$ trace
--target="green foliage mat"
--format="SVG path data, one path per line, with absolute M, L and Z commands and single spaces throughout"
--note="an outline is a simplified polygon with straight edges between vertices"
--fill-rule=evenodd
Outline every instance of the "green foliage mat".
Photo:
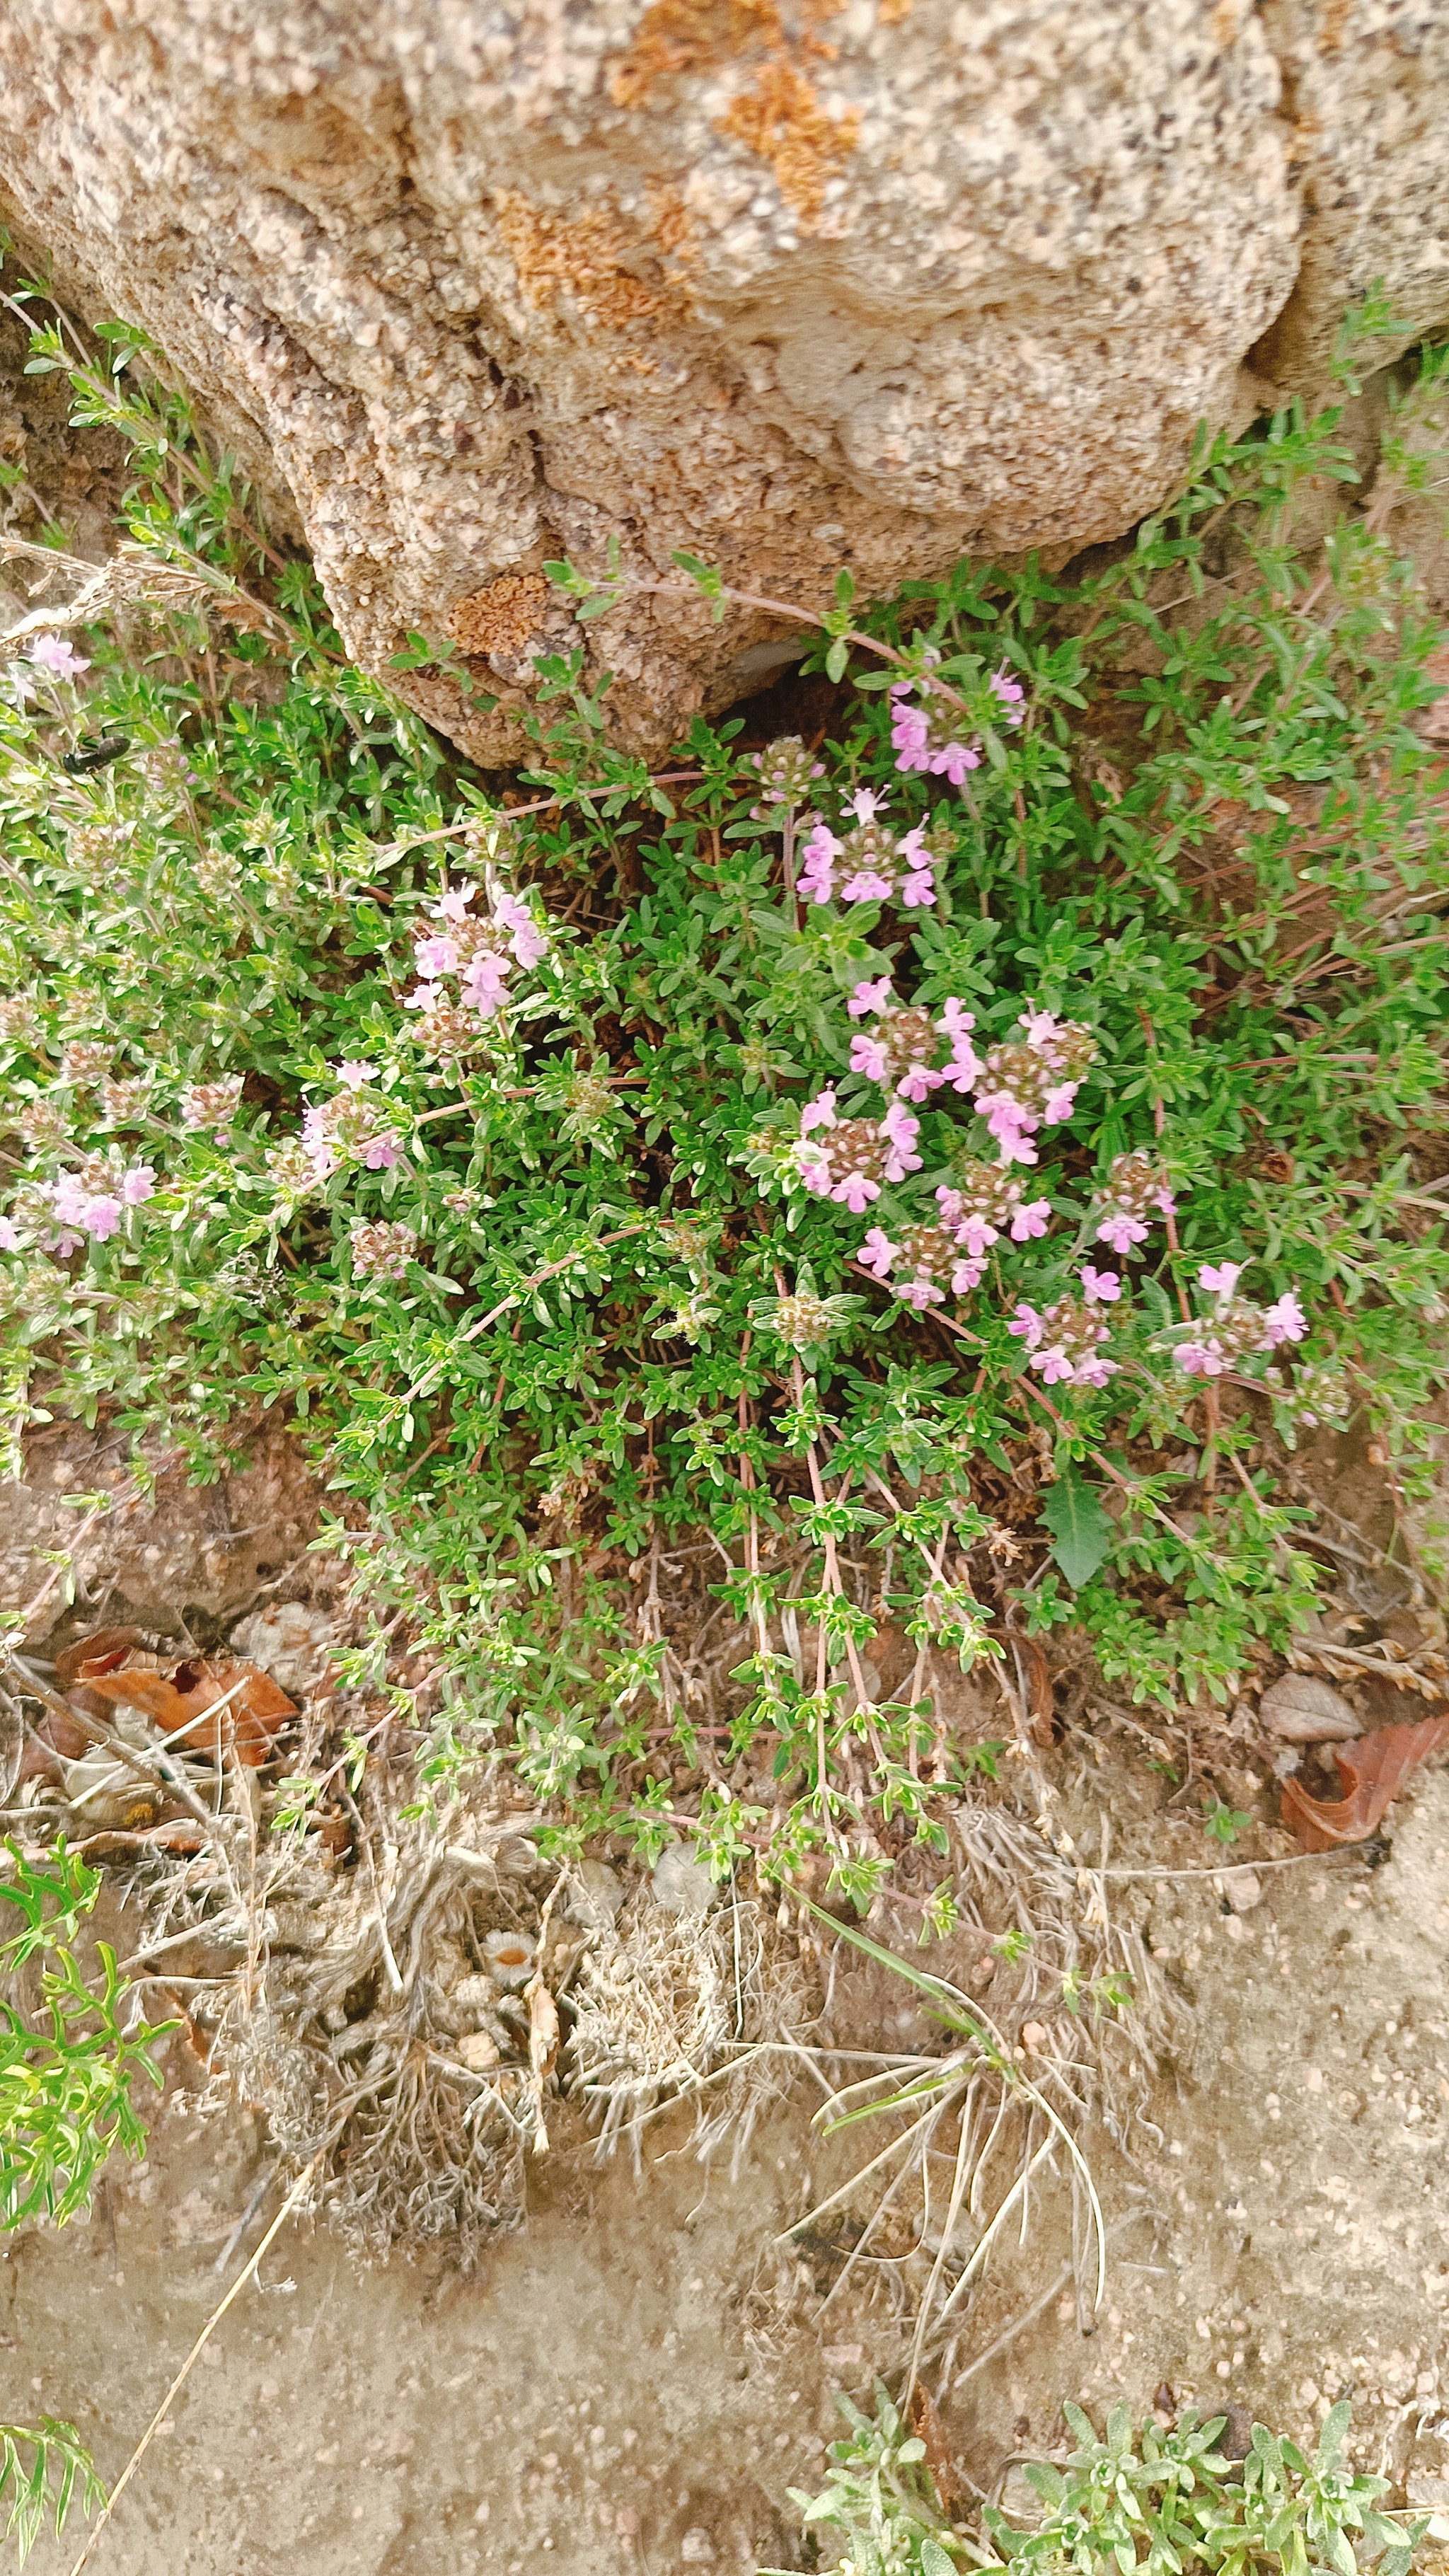
M 0 1077 L 12 1188 L 0 1280 L 10 1433 L 64 1411 L 166 1438 L 209 1475 L 265 1409 L 302 1423 L 327 1465 L 380 1629 L 401 1605 L 435 1658 L 424 1787 L 502 1754 L 580 1838 L 607 1817 L 652 1847 L 683 1825 L 721 1868 L 747 1850 L 775 1870 L 815 1847 L 861 1896 L 888 1867 L 882 1831 L 932 1834 L 931 1791 L 992 1756 L 941 1731 L 920 1674 L 879 1705 L 861 1660 L 881 1613 L 963 1664 L 1001 1657 L 1007 1607 L 1020 1630 L 1078 1622 L 1107 1678 L 1139 1697 L 1230 1691 L 1255 1648 L 1283 1646 L 1310 1606 L 1315 1570 L 1273 1464 L 1305 1425 L 1369 1414 L 1401 1502 L 1424 1495 L 1445 1308 L 1440 1203 L 1446 849 L 1425 664 L 1437 639 L 1386 533 L 1391 500 L 1421 480 L 1413 424 L 1445 372 L 1434 351 L 1408 366 L 1370 508 L 1331 502 L 1355 477 L 1334 411 L 1204 443 L 1183 498 L 1077 581 L 967 570 L 862 612 L 843 577 L 816 650 L 844 678 L 832 741 L 745 758 L 737 723 L 699 724 L 659 775 L 608 747 L 607 698 L 574 655 L 541 662 L 526 804 L 508 814 L 384 688 L 345 666 L 306 567 L 280 562 L 143 343 L 116 327 L 96 360 L 60 325 L 37 332 L 35 364 L 69 371 L 81 417 L 119 426 L 136 456 L 128 552 L 76 622 L 38 609 L 0 681 Z M 754 1636 L 727 1739 L 699 1739 L 629 1566 L 705 1527 L 714 1588 Z M 1074 1073 L 1002 1181 L 989 1122 L 935 1057 L 978 1055 L 1025 1082 L 1038 1043 Z M 1011 1176 L 1047 1213 L 1018 1241 L 1003 1217 L 968 1289 L 941 1250 L 940 1190 L 998 1207 Z M 851 1058 L 870 1029 L 928 1075 L 907 1116 Z M 606 641 L 640 584 L 556 567 Z M 1127 1190 L 1154 1202 L 1111 1273 L 1101 1243 Z M 820 1194 L 855 1152 L 878 1176 L 868 1206 Z M 724 605 L 720 576 L 684 560 L 673 578 Z M 846 854 L 824 882 L 818 814 Z

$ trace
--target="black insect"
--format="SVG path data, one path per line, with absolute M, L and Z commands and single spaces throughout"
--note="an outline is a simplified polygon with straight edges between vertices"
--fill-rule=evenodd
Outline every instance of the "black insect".
M 122 757 L 131 747 L 129 737 L 114 735 L 88 740 L 83 747 L 65 754 L 62 759 L 62 767 L 70 775 L 77 776 L 103 769 Z

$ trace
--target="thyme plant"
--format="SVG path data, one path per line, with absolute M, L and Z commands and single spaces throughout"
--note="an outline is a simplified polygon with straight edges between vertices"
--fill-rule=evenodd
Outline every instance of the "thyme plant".
M 810 648 L 841 689 L 828 738 L 741 748 L 742 720 L 698 724 L 661 769 L 619 752 L 582 650 L 539 661 L 525 777 L 503 796 L 458 764 L 384 686 L 347 667 L 306 565 L 281 559 L 146 344 L 118 325 L 97 351 L 61 321 L 37 328 L 32 364 L 68 373 L 79 413 L 132 441 L 127 543 L 103 599 L 60 565 L 0 676 L 0 1075 L 11 1177 L 0 1279 L 9 1434 L 61 1410 L 168 1442 L 212 1475 L 263 1410 L 293 1419 L 326 1462 L 346 1550 L 386 1624 L 404 1606 L 430 1663 L 418 1770 L 430 1797 L 481 1761 L 507 1760 L 575 1843 L 606 1822 L 651 1850 L 685 1830 L 721 1871 L 746 1851 L 775 1874 L 821 1850 L 837 1883 L 866 1898 L 904 1835 L 936 1836 L 932 1796 L 1000 1746 L 952 1738 L 929 1687 L 933 1657 L 1002 1672 L 1004 1735 L 1014 1724 L 1008 1635 L 1076 1623 L 1108 1681 L 1140 1698 L 1227 1694 L 1310 1613 L 1316 1568 L 1276 1464 L 1307 1429 L 1367 1413 L 1403 1510 L 1425 1496 L 1446 1279 L 1439 1198 L 1447 851 L 1425 714 L 1436 633 L 1389 538 L 1390 500 L 1422 477 L 1412 426 L 1446 367 L 1434 350 L 1407 369 L 1371 505 L 1323 520 L 1322 495 L 1355 479 L 1338 412 L 1286 410 L 1242 440 L 1203 439 L 1182 497 L 1079 579 L 969 568 L 863 607 L 843 574 Z M 712 1588 L 750 1637 L 724 1728 L 707 1736 L 669 1673 L 659 1562 L 703 1533 Z M 602 642 L 641 585 L 613 561 L 551 569 Z M 916 1668 L 887 1694 L 868 1652 L 883 1621 L 915 1642 Z M 660 579 L 723 603 L 724 577 L 686 557 Z

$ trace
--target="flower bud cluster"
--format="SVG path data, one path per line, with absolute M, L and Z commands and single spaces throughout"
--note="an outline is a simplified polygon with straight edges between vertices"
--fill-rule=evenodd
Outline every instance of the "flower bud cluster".
M 219 1131 L 229 1126 L 240 1103 L 244 1078 L 237 1074 L 212 1083 L 191 1085 L 182 1094 L 182 1123 L 190 1131 Z
M 1109 1338 L 1109 1326 L 1096 1305 L 1067 1295 L 1040 1311 L 1024 1300 L 1019 1300 L 1006 1330 L 1024 1341 L 1029 1355 L 1028 1365 L 1049 1385 L 1059 1383 L 1100 1388 L 1115 1374 L 1118 1365 L 1105 1356 L 1103 1347 Z
M 840 1121 L 836 1115 L 834 1087 L 829 1087 L 802 1111 L 800 1136 L 793 1153 L 803 1186 L 815 1196 L 832 1199 L 858 1214 L 879 1195 L 882 1181 L 894 1183 L 921 1166 L 921 1157 L 914 1151 L 920 1125 L 899 1102 L 892 1102 L 881 1122 L 864 1119 Z
M 961 710 L 951 707 L 938 692 L 927 689 L 923 703 L 913 698 L 916 682 L 900 682 L 891 688 L 891 737 L 898 770 L 945 776 L 953 786 L 961 786 L 968 772 L 981 765 L 980 735 L 965 736 Z M 988 686 L 996 700 L 994 723 L 1015 726 L 1023 719 L 1025 689 L 1002 669 L 989 677 Z
M 398 1160 L 403 1140 L 393 1125 L 391 1105 L 364 1086 L 372 1067 L 343 1065 L 340 1069 L 345 1087 L 326 1102 L 309 1106 L 304 1115 L 301 1143 L 316 1180 L 325 1180 L 344 1163 L 355 1162 L 370 1171 L 393 1169 Z
M 58 1080 L 67 1087 L 83 1087 L 97 1084 L 109 1073 L 113 1051 L 107 1044 L 72 1041 L 62 1046 Z
M 1285 1343 L 1298 1343 L 1307 1331 L 1307 1320 L 1295 1291 L 1290 1290 L 1265 1309 L 1236 1294 L 1241 1264 L 1202 1265 L 1197 1276 L 1199 1283 L 1216 1301 L 1208 1317 L 1197 1319 L 1173 1345 L 1174 1364 L 1189 1375 L 1212 1379 L 1228 1373 L 1237 1362 L 1248 1356 L 1270 1353 Z
M 1121 1258 L 1147 1238 L 1154 1215 L 1172 1216 L 1176 1205 L 1164 1167 L 1149 1150 L 1140 1149 L 1116 1157 L 1110 1166 L 1105 1189 L 1100 1193 L 1094 1212 L 1097 1218 L 1096 1239 L 1107 1243 Z
M 813 759 L 799 735 L 781 737 L 741 765 L 756 772 L 761 786 L 761 803 L 752 810 L 751 820 L 777 824 L 782 817 L 770 809 L 792 809 L 804 803 L 814 780 L 824 775 L 824 764 Z
M 402 1279 L 409 1265 L 417 1256 L 419 1238 L 415 1230 L 402 1222 L 365 1222 L 353 1227 L 349 1237 L 352 1266 L 355 1273 L 364 1277 Z
M 845 903 L 898 901 L 907 909 L 929 907 L 936 902 L 935 870 L 946 862 L 954 845 L 953 835 L 917 826 L 898 837 L 881 812 L 886 799 L 877 791 L 861 788 L 848 802 L 855 824 L 839 834 L 818 815 L 803 846 L 797 889 L 803 899 L 818 905 L 837 899 Z

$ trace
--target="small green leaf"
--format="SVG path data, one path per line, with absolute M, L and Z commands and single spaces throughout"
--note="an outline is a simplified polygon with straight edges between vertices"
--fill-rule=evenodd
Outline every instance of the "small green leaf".
M 1041 1517 L 1054 1538 L 1051 1553 L 1074 1591 L 1087 1582 L 1107 1558 L 1115 1534 L 1113 1524 L 1103 1510 L 1096 1490 L 1069 1469 L 1046 1493 L 1041 1506 Z

